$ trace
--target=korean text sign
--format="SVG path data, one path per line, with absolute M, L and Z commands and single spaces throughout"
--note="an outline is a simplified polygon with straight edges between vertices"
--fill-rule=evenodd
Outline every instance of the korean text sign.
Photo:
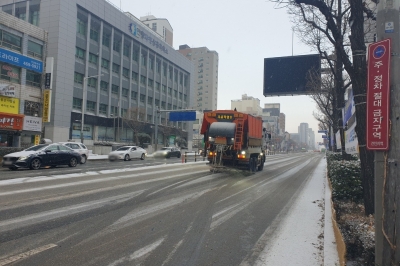
M 390 98 L 390 75 L 391 39 L 385 39 L 385 40 L 371 44 L 368 49 L 368 67 L 367 90 L 367 119 L 366 123 L 367 127 L 367 140 L 366 147 L 370 150 L 389 150 Z

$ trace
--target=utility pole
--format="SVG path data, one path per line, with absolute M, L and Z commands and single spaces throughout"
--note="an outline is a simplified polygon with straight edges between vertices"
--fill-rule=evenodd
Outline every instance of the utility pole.
M 397 213 L 397 206 L 400 206 L 400 171 L 399 166 L 400 147 L 399 143 L 400 139 L 400 73 L 399 24 L 399 16 L 400 0 L 383 0 L 378 2 L 376 26 L 377 34 L 377 41 L 391 38 L 390 88 L 390 112 L 389 151 L 375 151 L 375 240 L 376 244 L 375 249 L 375 265 L 399 265 L 400 261 L 400 209 Z

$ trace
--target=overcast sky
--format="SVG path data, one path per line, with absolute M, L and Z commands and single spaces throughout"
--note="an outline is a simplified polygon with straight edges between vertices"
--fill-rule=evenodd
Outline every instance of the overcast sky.
M 153 15 L 158 18 L 167 18 L 172 27 L 174 36 L 173 43 L 174 48 L 178 49 L 179 45 L 186 44 L 192 47 L 201 47 L 205 46 L 209 49 L 217 51 L 219 55 L 219 76 L 218 109 L 230 109 L 232 100 L 241 99 L 242 93 L 259 99 L 263 108 L 265 103 L 281 103 L 281 112 L 286 114 L 286 130 L 290 133 L 297 133 L 299 124 L 306 121 L 316 134 L 316 141 L 322 141 L 321 134 L 317 134 L 318 124 L 312 115 L 316 108 L 315 102 L 308 96 L 297 96 L 263 97 L 263 58 L 287 56 L 292 55 L 292 27 L 285 8 L 278 8 L 273 2 L 262 0 L 241 1 L 233 0 L 204 0 L 200 1 L 182 0 L 108 0 L 125 11 L 128 11 L 138 18 L 147 15 Z M 293 55 L 301 55 L 315 53 L 311 48 L 304 45 L 294 35 L 293 46 Z

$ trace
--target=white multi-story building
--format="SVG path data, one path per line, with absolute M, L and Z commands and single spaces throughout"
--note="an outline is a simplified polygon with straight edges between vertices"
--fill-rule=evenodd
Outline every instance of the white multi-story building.
M 299 128 L 298 126 L 299 139 L 300 145 L 308 145 L 309 143 L 309 127 L 308 123 L 300 123 Z
M 191 61 L 193 62 L 195 71 L 192 76 L 194 80 L 194 109 L 199 111 L 212 110 L 217 110 L 218 90 L 218 67 L 219 61 L 218 52 L 210 50 L 207 47 L 191 48 L 187 45 L 180 45 L 178 51 L 185 56 Z
M 140 17 L 140 19 L 144 24 L 150 28 L 155 32 L 161 36 L 163 40 L 171 46 L 173 46 L 173 29 L 171 25 L 167 19 L 163 18 L 157 18 L 153 15 L 150 15 L 146 16 Z
M 258 116 L 262 115 L 262 110 L 260 106 L 260 100 L 251 96 L 246 95 L 248 94 L 243 94 L 241 99 L 237 100 L 231 100 L 231 109 L 233 110 L 236 108 L 237 111 L 249 114 L 256 116 Z

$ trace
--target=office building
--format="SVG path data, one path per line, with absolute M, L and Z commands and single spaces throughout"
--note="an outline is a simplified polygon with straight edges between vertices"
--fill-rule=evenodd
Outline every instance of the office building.
M 207 47 L 191 48 L 187 45 L 179 45 L 179 52 L 192 62 L 193 62 L 195 69 L 193 77 L 194 83 L 194 109 L 199 111 L 210 110 L 217 110 L 218 90 L 218 67 L 219 61 L 217 52 L 209 50 Z
M 237 100 L 231 100 L 231 109 L 233 110 L 236 108 L 237 111 L 249 114 L 256 116 L 260 116 L 262 112 L 261 113 L 260 100 L 257 98 L 255 98 L 246 94 L 243 94 L 241 99 Z
M 45 124 L 45 137 L 57 141 L 65 141 L 69 139 L 80 139 L 82 131 L 85 143 L 90 144 L 96 141 L 105 141 L 135 142 L 135 131 L 124 123 L 124 118 L 137 120 L 143 124 L 139 133 L 144 133 L 154 138 L 154 130 L 155 114 L 158 106 L 161 110 L 176 110 L 185 109 L 194 105 L 189 101 L 193 96 L 192 81 L 193 64 L 164 41 L 161 37 L 146 26 L 138 19 L 129 13 L 125 13 L 106 0 L 48 0 L 34 1 L 0 0 L 0 6 L 13 15 L 37 25 L 48 32 L 48 57 L 54 57 L 54 70 L 50 122 Z M 168 122 L 167 112 L 161 112 L 161 125 L 172 127 L 173 131 L 160 129 L 157 143 L 161 144 L 165 143 L 166 134 L 180 136 L 191 142 L 192 122 Z M 25 17 L 20 14 L 20 6 L 26 6 L 29 11 Z M 32 2 L 39 3 L 34 9 L 30 8 Z M 82 122 L 82 111 L 85 117 Z
M 286 132 L 285 125 L 286 121 L 286 117 L 284 113 L 280 113 L 279 116 L 279 127 L 282 133 L 285 133 Z
M 42 129 L 42 89 L 44 89 L 44 75 L 48 36 L 46 31 L 35 26 L 38 22 L 37 11 L 36 13 L 38 1 L 30 1 L 22 5 L 20 3 L 12 5 L 15 7 L 7 6 L 0 10 L 0 146 L 19 147 L 28 147 L 39 141 Z M 26 22 L 22 20 L 16 17 L 25 18 Z
M 147 26 L 155 32 L 160 35 L 165 42 L 171 46 L 173 46 L 173 29 L 171 25 L 167 19 L 163 18 L 157 18 L 153 15 L 149 15 L 147 16 L 140 17 L 140 20 Z
M 304 147 L 308 146 L 309 142 L 309 127 L 308 123 L 300 123 L 299 128 L 298 126 L 299 140 L 299 144 L 303 147 Z

